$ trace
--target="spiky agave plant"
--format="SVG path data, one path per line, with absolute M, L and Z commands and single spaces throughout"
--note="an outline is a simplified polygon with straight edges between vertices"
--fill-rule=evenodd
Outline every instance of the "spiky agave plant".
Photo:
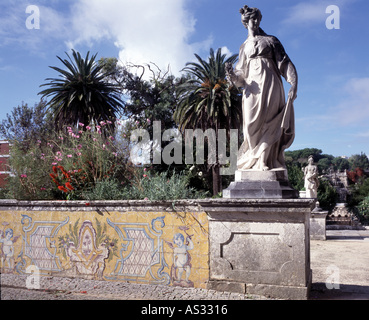
M 67 68 L 64 70 L 57 67 L 49 66 L 54 70 L 60 73 L 60 78 L 47 78 L 48 83 L 42 84 L 40 87 L 48 86 L 49 88 L 44 90 L 39 93 L 43 98 L 52 97 L 47 103 L 54 113 L 56 129 L 60 129 L 64 128 L 68 125 L 75 126 L 79 123 L 90 124 L 97 124 L 102 121 L 108 121 L 112 123 L 109 129 L 114 126 L 114 122 L 123 103 L 121 99 L 121 92 L 118 86 L 108 81 L 108 74 L 103 71 L 103 65 L 96 63 L 96 54 L 90 58 L 89 51 L 84 60 L 79 53 L 72 49 L 73 61 L 67 52 L 68 60 L 57 57 L 63 64 Z

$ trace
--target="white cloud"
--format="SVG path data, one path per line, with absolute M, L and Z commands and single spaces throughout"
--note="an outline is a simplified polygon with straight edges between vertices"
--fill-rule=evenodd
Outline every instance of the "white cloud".
M 139 0 L 135 1 L 129 0 L 80 0 L 73 6 L 71 26 L 78 36 L 70 40 L 69 45 L 89 44 L 104 39 L 110 39 L 119 49 L 119 58 L 124 63 L 144 64 L 153 62 L 161 68 L 167 68 L 169 64 L 171 71 L 175 74 L 183 68 L 186 62 L 193 60 L 195 53 L 202 49 L 208 49 L 211 42 L 210 38 L 200 43 L 190 43 L 190 37 L 195 31 L 196 22 L 190 11 L 185 8 L 186 0 L 162 0 L 158 1 L 146 0 Z
M 337 120 L 340 124 L 345 125 L 350 125 L 368 122 L 369 120 L 369 78 L 351 78 L 346 84 L 343 89 L 343 91 L 347 98 L 342 101 L 337 107 Z
M 361 138 L 369 138 L 369 131 L 365 131 L 363 132 L 359 132 L 355 134 L 352 134 L 356 137 Z
M 40 31 L 49 36 L 60 38 L 64 36 L 69 30 L 68 18 L 67 18 L 65 13 L 63 14 L 56 10 L 47 6 L 38 6 L 40 11 Z
M 291 24 L 296 25 L 300 25 L 308 23 L 314 23 L 320 21 L 324 21 L 326 5 L 322 1 L 318 2 L 314 1 L 309 3 L 303 2 L 299 3 L 294 6 L 288 11 L 289 13 L 287 18 L 282 22 L 289 25 Z
M 333 1 L 329 0 L 315 0 L 309 1 L 300 2 L 296 4 L 287 10 L 288 14 L 286 18 L 282 21 L 285 26 L 305 27 L 310 26 L 325 26 L 325 22 L 330 15 L 330 13 L 326 13 L 327 6 L 333 5 L 337 6 L 340 10 L 340 15 L 344 14 L 344 9 L 346 5 L 350 5 L 357 0 L 337 0 Z
M 194 53 L 204 55 L 208 53 L 214 39 L 211 35 L 199 42 L 195 42 L 190 39 L 195 34 L 196 19 L 188 6 L 189 0 L 160 0 L 156 1 L 148 0 L 39 0 L 37 6 L 40 12 L 40 30 L 27 30 L 25 22 L 29 15 L 25 11 L 28 5 L 27 0 L 10 0 L 5 4 L 0 4 L 3 14 L 0 20 L 0 47 L 5 46 L 20 47 L 24 50 L 44 56 L 50 46 L 65 46 L 70 49 L 77 49 L 85 46 L 92 47 L 101 41 L 109 41 L 117 47 L 119 52 L 119 58 L 123 63 L 144 64 L 152 62 L 159 66 L 162 70 L 166 70 L 169 65 L 172 73 L 177 75 L 187 62 L 195 60 Z
M 313 127 L 315 131 L 330 131 L 340 129 L 351 129 L 359 132 L 352 134 L 358 137 L 368 137 L 369 132 L 361 128 L 366 128 L 369 121 L 369 78 L 352 78 L 347 80 L 345 84 L 341 86 L 337 92 L 340 92 L 339 96 L 340 102 L 336 103 L 332 103 L 328 108 L 328 106 L 320 108 L 320 113 L 316 113 L 311 115 L 299 117 L 296 118 L 297 125 L 308 129 Z M 343 134 L 341 130 L 339 134 Z

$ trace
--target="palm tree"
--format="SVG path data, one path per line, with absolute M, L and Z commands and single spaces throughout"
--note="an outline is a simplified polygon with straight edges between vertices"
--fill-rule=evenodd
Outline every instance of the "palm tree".
M 234 64 L 239 55 L 233 55 L 226 59 L 226 55 L 219 48 L 216 54 L 212 48 L 207 62 L 195 53 L 198 63 L 192 62 L 187 63 L 183 70 L 188 72 L 190 76 L 186 82 L 179 86 L 178 90 L 178 94 L 180 98 L 178 106 L 175 112 L 174 117 L 181 131 L 191 128 L 199 128 L 203 130 L 211 128 L 215 130 L 217 138 L 219 129 L 227 129 L 228 133 L 231 128 L 239 128 L 241 116 L 241 100 L 238 88 L 229 85 L 226 79 L 226 63 Z M 217 158 L 216 164 L 211 166 L 213 179 L 213 194 L 216 195 L 221 191 L 221 184 L 219 170 L 219 163 Z
M 53 96 L 48 104 L 54 111 L 56 129 L 61 129 L 67 125 L 75 126 L 79 123 L 89 124 L 108 121 L 112 121 L 113 128 L 118 111 L 122 106 L 122 102 L 120 98 L 121 93 L 118 86 L 107 81 L 108 74 L 102 71 L 104 66 L 95 62 L 96 54 L 89 59 L 89 51 L 84 60 L 80 54 L 72 50 L 74 62 L 66 52 L 69 60 L 57 57 L 65 66 L 68 69 L 64 70 L 57 67 L 50 67 L 61 74 L 61 78 L 46 78 L 49 82 L 40 86 L 49 86 L 49 88 L 44 90 L 39 93 L 43 97 Z

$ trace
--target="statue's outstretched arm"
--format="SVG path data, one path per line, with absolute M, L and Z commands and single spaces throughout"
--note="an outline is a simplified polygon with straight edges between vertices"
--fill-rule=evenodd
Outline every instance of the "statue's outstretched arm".
M 227 79 L 231 85 L 238 87 L 246 88 L 246 81 L 245 79 L 244 74 L 241 70 L 234 70 L 232 64 L 228 63 L 226 63 L 226 73 Z

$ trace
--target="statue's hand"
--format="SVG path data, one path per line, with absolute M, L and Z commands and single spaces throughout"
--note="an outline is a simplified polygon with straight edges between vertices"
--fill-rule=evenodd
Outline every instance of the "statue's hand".
M 234 71 L 233 66 L 231 63 L 227 62 L 225 64 L 225 68 L 226 76 L 227 80 L 230 85 L 233 85 L 233 83 L 235 80 L 235 75 Z
M 225 63 L 225 68 L 226 74 L 228 77 L 234 74 L 234 72 L 232 64 L 228 62 Z

